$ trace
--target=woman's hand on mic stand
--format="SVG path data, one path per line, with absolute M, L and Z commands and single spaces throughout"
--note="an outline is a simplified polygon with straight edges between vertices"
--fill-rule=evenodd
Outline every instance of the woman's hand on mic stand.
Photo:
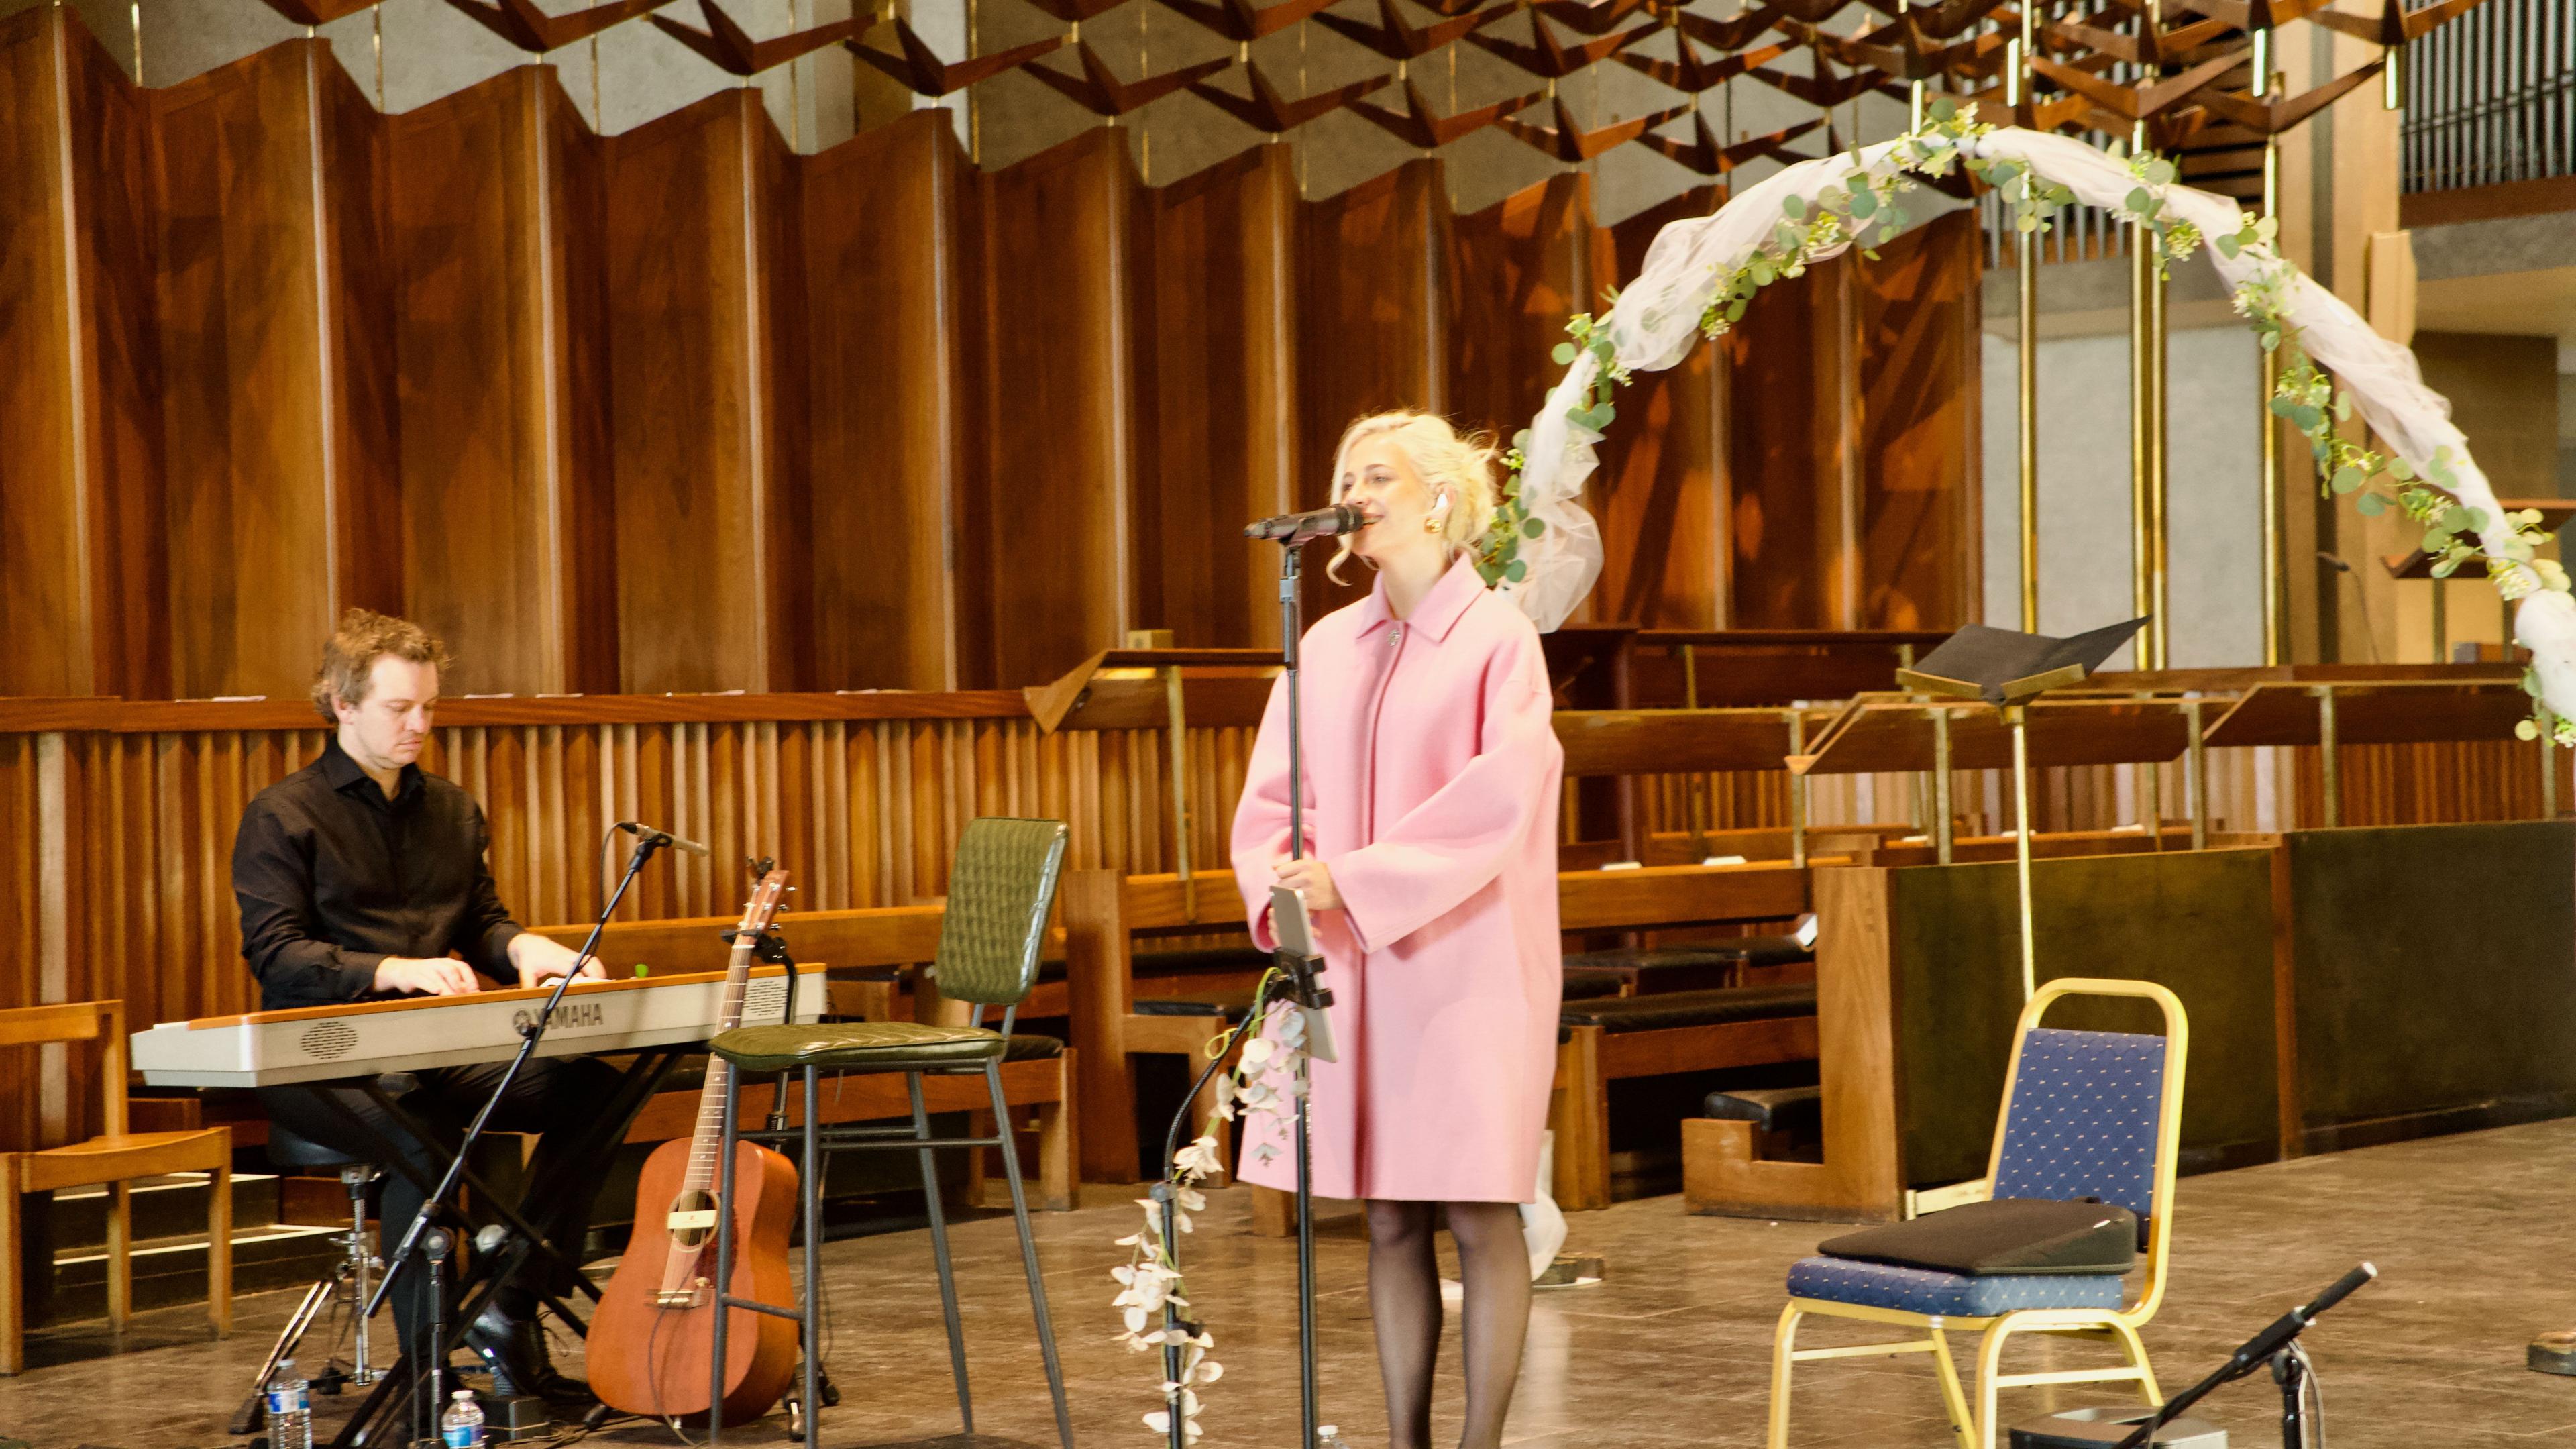
M 1301 891 L 1310 910 L 1340 909 L 1344 904 L 1327 866 L 1314 857 L 1294 859 L 1282 857 L 1274 861 L 1274 870 L 1279 884 Z

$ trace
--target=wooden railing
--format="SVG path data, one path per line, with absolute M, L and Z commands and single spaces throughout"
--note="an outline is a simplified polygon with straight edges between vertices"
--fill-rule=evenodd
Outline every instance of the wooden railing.
M 442 706 L 425 767 L 463 784 L 487 811 L 495 882 L 519 920 L 542 924 L 587 920 L 601 895 L 603 833 L 618 819 L 642 819 L 709 843 L 710 857 L 668 854 L 646 873 L 621 916 L 635 920 L 727 915 L 739 905 L 743 857 L 772 854 L 795 872 L 803 910 L 909 905 L 944 895 L 947 861 L 966 822 L 988 813 L 1065 819 L 1073 829 L 1069 868 L 1167 873 L 1174 861 L 1167 732 L 1159 728 L 1041 731 L 1019 692 L 463 698 Z M 0 1006 L 121 997 L 135 1026 L 253 1009 L 256 987 L 241 961 L 229 855 L 241 810 L 260 789 L 316 758 L 326 738 L 319 719 L 300 702 L 0 698 Z M 2346 824 L 2529 818 L 2540 813 L 2537 747 L 2502 744 L 2346 746 L 2342 813 Z M 2315 824 L 2315 750 L 2212 751 L 2212 793 L 2220 828 L 2245 832 Z M 80 1104 L 95 1101 L 94 1065 L 53 1050 L 0 1054 L 0 1151 L 91 1129 Z M 1220 869 L 1253 731 L 1221 716 L 1187 730 L 1192 859 L 1198 870 Z M 2103 767 L 2040 771 L 2037 825 L 2055 830 L 2104 830 L 2135 820 L 2136 774 Z M 1788 782 L 1781 771 L 1734 770 L 1707 774 L 1702 819 L 1710 831 L 1787 825 Z M 1807 815 L 1812 824 L 1913 820 L 1918 794 L 1910 775 L 1819 779 Z M 1641 824 L 1652 834 L 1690 829 L 1690 776 L 1654 773 L 1638 780 Z M 1986 831 L 2008 825 L 2000 782 L 1963 774 L 1953 798 Z M 2161 775 L 2167 819 L 2187 814 L 2179 768 Z M 1564 838 L 1578 839 L 1573 785 L 1568 786 Z

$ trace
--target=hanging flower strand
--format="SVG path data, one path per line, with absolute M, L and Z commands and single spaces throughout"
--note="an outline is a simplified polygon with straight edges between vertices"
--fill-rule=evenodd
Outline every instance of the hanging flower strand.
M 1225 1169 L 1221 1146 L 1211 1130 L 1175 1151 L 1166 1175 L 1135 1203 L 1144 1210 L 1141 1229 L 1116 1241 L 1131 1250 L 1129 1260 L 1110 1271 L 1120 1290 L 1112 1300 L 1124 1323 L 1116 1339 L 1134 1353 L 1163 1353 L 1162 1409 L 1142 1415 L 1145 1425 L 1168 1440 L 1177 1421 L 1185 1443 L 1201 1436 L 1199 1387 L 1219 1380 L 1223 1366 L 1213 1357 L 1214 1339 L 1193 1316 L 1172 1236 L 1190 1233 L 1207 1200 L 1197 1185 Z M 1264 1118 L 1278 1128 L 1308 1088 L 1304 1016 L 1293 1009 L 1249 1012 L 1244 1022 L 1210 1040 L 1206 1052 L 1213 1063 L 1241 1047 L 1235 1066 L 1216 1071 L 1207 1089 L 1213 1092 L 1215 1121 L 1245 1121 L 1248 1150 L 1256 1161 L 1269 1162 L 1279 1153 L 1274 1131 L 1253 1132 L 1251 1119 Z M 1275 969 L 1265 975 L 1254 999 L 1263 1003 L 1281 976 Z

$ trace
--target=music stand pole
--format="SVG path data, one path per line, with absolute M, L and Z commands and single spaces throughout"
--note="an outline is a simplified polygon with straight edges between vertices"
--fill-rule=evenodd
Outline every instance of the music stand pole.
M 444 1209 L 463 1172 L 469 1156 L 499 1104 L 543 1036 L 568 986 L 593 958 L 606 924 L 650 855 L 669 841 L 668 835 L 649 830 L 640 834 L 626 870 L 599 916 L 576 959 L 555 984 L 543 1007 L 520 1030 L 522 1043 L 493 1090 L 477 1112 L 450 1161 L 436 1191 L 423 1204 L 395 1253 L 387 1258 L 388 1267 L 361 1317 L 372 1318 L 404 1271 L 434 1216 Z

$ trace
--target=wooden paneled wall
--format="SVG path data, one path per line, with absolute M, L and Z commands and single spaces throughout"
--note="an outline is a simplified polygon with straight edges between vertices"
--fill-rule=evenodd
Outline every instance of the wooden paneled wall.
M 292 41 L 159 92 L 131 87 L 67 8 L 36 8 L 2 21 L 0 355 L 31 360 L 0 407 L 0 692 L 175 697 L 300 694 L 331 619 L 359 603 L 423 618 L 462 661 L 450 693 L 972 688 L 1039 682 L 1140 626 L 1209 646 L 1271 640 L 1275 559 L 1239 539 L 1247 518 L 1325 501 L 1332 444 L 1353 416 L 1397 405 L 1443 411 L 1508 439 L 1559 373 L 1549 357 L 1568 313 L 1594 309 L 1651 229 L 1597 227 L 1587 177 L 1568 172 L 1472 216 L 1453 216 L 1440 163 L 1423 158 L 1331 198 L 1302 200 L 1287 149 L 1265 146 L 1162 190 L 1141 185 L 1123 133 L 1101 128 L 989 175 L 965 161 L 946 113 L 918 112 L 810 157 L 791 153 L 751 94 L 731 89 L 613 138 L 588 132 L 550 67 L 529 66 L 397 117 L 376 114 L 318 41 Z M 1975 249 L 1949 237 L 1961 220 L 1766 294 L 1728 407 L 1705 358 L 1630 395 L 1597 488 L 1620 548 L 1591 615 L 1666 624 L 1956 623 L 1974 598 L 1973 506 Z M 1317 582 L 1318 608 L 1358 592 Z

